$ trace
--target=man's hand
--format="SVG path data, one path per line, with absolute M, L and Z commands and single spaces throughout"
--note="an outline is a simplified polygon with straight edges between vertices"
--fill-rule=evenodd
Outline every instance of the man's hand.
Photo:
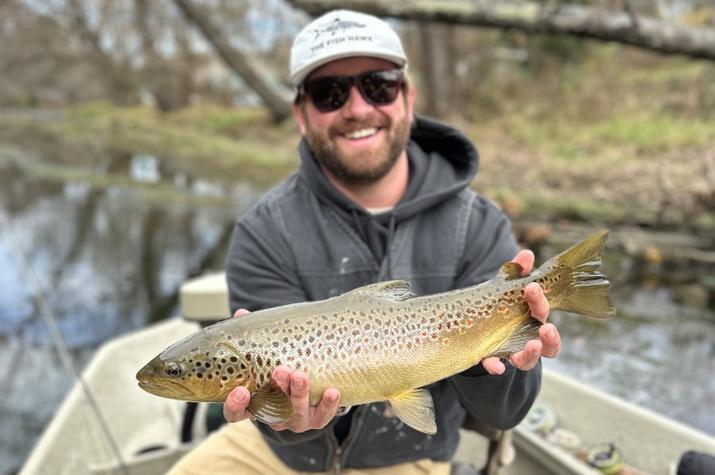
M 294 371 L 284 366 L 279 366 L 272 372 L 272 378 L 289 397 L 293 405 L 294 412 L 292 417 L 284 423 L 270 425 L 275 430 L 289 430 L 298 433 L 313 429 L 319 429 L 324 427 L 334 418 L 339 405 L 340 395 L 339 391 L 334 388 L 326 389 L 318 406 L 312 407 L 309 403 L 309 378 L 303 371 Z M 249 418 L 250 414 L 246 410 L 250 401 L 250 393 L 245 387 L 239 386 L 230 392 L 224 404 L 224 417 L 229 422 L 237 422 Z M 246 314 L 248 310 L 240 309 L 233 315 L 237 317 Z
M 523 350 L 510 356 L 510 363 L 521 370 L 529 370 L 535 366 L 541 356 L 553 358 L 559 354 L 561 345 L 559 332 L 553 324 L 546 323 L 550 310 L 550 306 L 539 284 L 533 282 L 524 287 L 524 294 L 532 316 L 545 324 L 539 330 L 539 340 L 531 340 L 527 342 Z M 502 374 L 506 369 L 504 364 L 498 357 L 489 357 L 482 360 L 483 367 L 489 374 Z M 521 264 L 526 274 L 532 270 L 535 258 L 533 252 L 526 250 L 521 250 L 512 261 Z

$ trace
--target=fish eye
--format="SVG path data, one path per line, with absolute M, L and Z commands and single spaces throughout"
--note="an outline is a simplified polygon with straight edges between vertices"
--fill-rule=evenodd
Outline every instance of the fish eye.
M 182 374 L 182 370 L 181 365 L 175 362 L 170 362 L 172 363 L 168 363 L 165 369 L 165 372 L 167 376 L 174 378 L 180 377 Z

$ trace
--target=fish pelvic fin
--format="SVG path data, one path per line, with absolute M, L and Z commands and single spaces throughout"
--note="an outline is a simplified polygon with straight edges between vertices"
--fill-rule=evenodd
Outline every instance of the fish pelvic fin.
M 252 393 L 251 397 L 247 410 L 253 418 L 267 424 L 273 424 L 285 422 L 293 415 L 293 406 L 287 394 L 285 393 L 271 380 L 271 381 Z
M 546 295 L 554 309 L 581 314 L 594 318 L 601 319 L 615 317 L 616 311 L 611 301 L 609 293 L 610 281 L 598 270 L 601 264 L 601 255 L 608 233 L 605 229 L 592 235 L 583 241 L 551 259 L 544 266 L 551 265 L 551 270 L 547 271 L 559 276 L 551 287 L 548 281 L 550 275 L 546 274 Z
M 437 430 L 434 409 L 433 400 L 428 390 L 424 389 L 413 389 L 391 397 L 388 401 L 396 416 L 407 425 L 423 433 L 432 435 L 436 434 Z

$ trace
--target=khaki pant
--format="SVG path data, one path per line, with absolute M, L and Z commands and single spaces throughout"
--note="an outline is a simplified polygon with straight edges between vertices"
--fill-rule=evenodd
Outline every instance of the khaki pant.
M 249 421 L 243 421 L 238 423 L 228 424 L 210 435 L 194 449 L 183 457 L 167 474 L 172 475 L 278 475 L 315 474 L 315 472 L 298 472 L 287 467 L 272 451 L 266 443 L 257 428 Z M 429 459 L 424 459 L 414 462 L 373 469 L 343 469 L 340 475 L 449 475 L 450 464 L 446 462 L 436 462 Z

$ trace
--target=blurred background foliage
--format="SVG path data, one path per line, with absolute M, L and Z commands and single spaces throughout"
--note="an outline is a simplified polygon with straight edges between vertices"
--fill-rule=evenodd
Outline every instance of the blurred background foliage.
M 418 87 L 418 111 L 449 120 L 479 144 L 483 166 L 476 186 L 500 203 L 514 218 L 579 219 L 664 227 L 685 226 L 697 231 L 715 228 L 715 63 L 676 55 L 663 55 L 616 43 L 595 41 L 566 35 L 534 35 L 512 30 L 408 21 L 389 20 L 402 34 L 410 60 L 409 73 Z M 280 123 L 254 86 L 231 67 L 226 55 L 246 65 L 272 94 L 287 105 L 292 95 L 288 80 L 289 49 L 293 37 L 311 18 L 284 0 L 6 0 L 0 4 L 0 107 L 4 136 L 23 143 L 101 143 L 119 151 L 150 153 L 192 173 L 199 167 L 221 181 L 243 177 L 274 182 L 293 167 L 298 136 L 290 120 Z M 627 9 L 636 18 L 648 18 L 682 28 L 712 28 L 715 24 L 715 4 L 707 0 L 581 0 L 574 3 L 617 14 Z M 222 53 L 181 7 L 187 4 L 202 15 L 224 45 Z M 17 111 L 38 110 L 60 113 L 50 121 L 18 115 Z M 560 2 L 542 1 L 543 5 L 560 6 Z M 81 162 L 81 155 L 67 159 Z

